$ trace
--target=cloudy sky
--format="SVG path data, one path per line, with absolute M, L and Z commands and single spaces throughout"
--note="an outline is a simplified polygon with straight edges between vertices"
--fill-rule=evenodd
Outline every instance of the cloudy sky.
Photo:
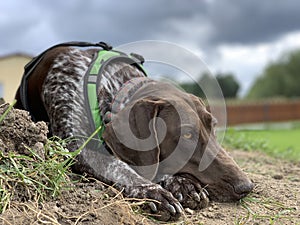
M 202 58 L 213 72 L 233 72 L 243 88 L 241 94 L 245 93 L 255 78 L 260 74 L 267 63 L 276 59 L 284 53 L 300 47 L 300 1 L 296 0 L 159 0 L 144 1 L 138 0 L 13 0 L 6 1 L 2 0 L 0 4 L 0 56 L 13 53 L 20 52 L 35 55 L 54 44 L 65 41 L 76 40 L 83 40 L 95 42 L 103 40 L 108 42 L 115 46 L 141 40 L 160 40 L 174 43 L 190 50 Z

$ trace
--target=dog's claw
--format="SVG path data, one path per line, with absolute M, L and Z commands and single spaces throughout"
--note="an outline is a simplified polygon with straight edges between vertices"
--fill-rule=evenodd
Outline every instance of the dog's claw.
M 156 206 L 155 203 L 151 202 L 150 201 L 149 206 L 152 211 L 152 212 L 157 213 L 158 211 Z
M 197 209 L 201 209 L 207 207 L 209 202 L 207 190 L 201 187 L 201 185 L 193 180 L 190 179 L 185 177 L 177 176 L 169 176 L 164 179 L 162 183 L 163 187 L 170 191 L 176 198 L 184 208 Z
M 177 214 L 176 213 L 176 211 L 174 207 L 175 206 L 173 206 L 169 204 L 168 203 L 167 208 L 171 213 L 173 215 Z
M 178 200 L 172 195 L 172 193 L 163 188 L 157 184 L 149 184 L 151 185 L 133 187 L 135 191 L 128 190 L 129 193 L 134 193 L 128 196 L 130 197 L 144 199 L 151 199 L 155 201 L 146 201 L 148 202 L 142 206 L 144 210 L 155 218 L 164 221 L 174 220 L 178 219 L 181 215 L 183 211 Z M 132 195 L 137 194 L 138 195 Z
M 194 192 L 191 194 L 191 196 L 195 201 L 200 202 L 201 200 L 201 199 L 198 193 Z M 203 192 L 202 191 L 202 193 L 203 193 Z
M 208 192 L 204 187 L 201 191 L 201 193 L 205 194 L 207 196 L 209 196 L 209 193 Z M 203 192 L 204 192 L 205 193 L 203 193 Z
M 183 201 L 183 197 L 182 193 L 178 193 L 176 196 L 176 197 L 179 202 Z
M 204 189 L 200 192 L 201 197 L 202 201 L 201 199 L 201 208 L 204 208 L 208 206 L 209 202 L 209 198 L 208 198 L 206 193 L 208 192 Z M 206 191 L 203 191 L 204 190 Z
M 181 213 L 185 210 L 184 209 L 180 203 L 179 204 L 175 204 L 175 209 L 176 207 L 177 212 Z

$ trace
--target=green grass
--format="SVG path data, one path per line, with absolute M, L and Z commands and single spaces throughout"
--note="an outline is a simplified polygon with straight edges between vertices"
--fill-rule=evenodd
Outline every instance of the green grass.
M 27 155 L 20 154 L 14 151 L 6 153 L 0 151 L 0 213 L 4 212 L 10 205 L 10 201 L 14 199 L 23 200 L 30 200 L 37 201 L 44 200 L 48 198 L 55 197 L 59 195 L 63 189 L 68 188 L 73 184 L 69 177 L 71 173 L 70 168 L 76 153 L 66 151 L 64 144 L 65 142 L 61 140 L 49 140 L 45 147 L 45 157 L 42 157 L 33 150 L 28 148 L 31 154 Z
M 16 100 L 14 100 L 12 104 L 9 105 L 7 109 L 0 117 L 0 123 L 1 123 L 9 112 L 11 109 L 12 111 L 13 106 L 16 104 Z
M 224 145 L 228 148 L 232 148 L 246 150 L 248 151 L 255 150 L 266 152 L 268 154 L 280 158 L 295 161 L 300 161 L 300 144 L 299 140 L 300 136 L 300 127 L 297 121 L 287 128 L 280 128 L 280 124 L 268 124 L 258 129 L 247 129 L 246 127 L 238 128 L 229 128 L 225 135 L 224 141 Z
M 251 219 L 254 220 L 269 221 L 267 222 L 271 225 L 276 224 L 278 221 L 280 225 L 280 219 L 286 219 L 286 221 L 292 221 L 295 219 L 291 216 L 288 215 L 292 211 L 296 211 L 296 207 L 290 207 L 281 202 L 278 201 L 272 198 L 267 198 L 265 197 L 261 198 L 257 196 L 254 195 L 256 194 L 250 194 L 250 195 L 240 200 L 240 205 L 247 210 L 247 215 L 244 217 L 240 217 L 236 223 L 237 225 L 247 224 Z M 259 212 L 259 208 L 264 209 L 265 213 Z M 257 208 L 257 206 L 258 205 L 261 207 Z

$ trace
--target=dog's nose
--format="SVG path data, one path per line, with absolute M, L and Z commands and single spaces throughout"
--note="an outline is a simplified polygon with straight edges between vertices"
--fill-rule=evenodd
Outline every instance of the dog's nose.
M 250 181 L 245 181 L 240 183 L 234 187 L 235 192 L 241 196 L 242 197 L 246 196 L 249 193 L 253 190 L 254 186 L 254 184 Z

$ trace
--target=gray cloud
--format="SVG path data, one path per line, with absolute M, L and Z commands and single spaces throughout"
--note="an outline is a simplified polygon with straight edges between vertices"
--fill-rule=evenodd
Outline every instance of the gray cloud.
M 115 45 L 138 40 L 163 38 L 168 41 L 193 42 L 207 51 L 213 51 L 219 44 L 245 44 L 270 41 L 280 37 L 288 32 L 300 30 L 300 2 L 296 0 L 275 1 L 271 0 L 249 0 L 243 1 L 235 0 L 209 1 L 155 0 L 142 2 L 137 0 L 118 1 L 78 0 L 53 0 L 49 1 L 29 0 L 20 1 L 19 0 L 1 1 L 0 6 L 1 19 L 0 26 L 1 35 L 0 40 L 0 54 L 12 51 L 27 51 L 33 53 L 55 43 L 70 40 L 89 40 L 94 41 L 105 40 Z
M 276 39 L 289 32 L 295 31 L 300 29 L 300 2 L 296 0 L 275 1 L 271 0 L 262 1 L 258 0 L 239 1 L 227 0 L 220 1 L 212 6 L 209 13 L 211 24 L 214 27 L 215 33 L 211 43 L 235 43 L 246 44 L 260 42 L 267 42 Z

